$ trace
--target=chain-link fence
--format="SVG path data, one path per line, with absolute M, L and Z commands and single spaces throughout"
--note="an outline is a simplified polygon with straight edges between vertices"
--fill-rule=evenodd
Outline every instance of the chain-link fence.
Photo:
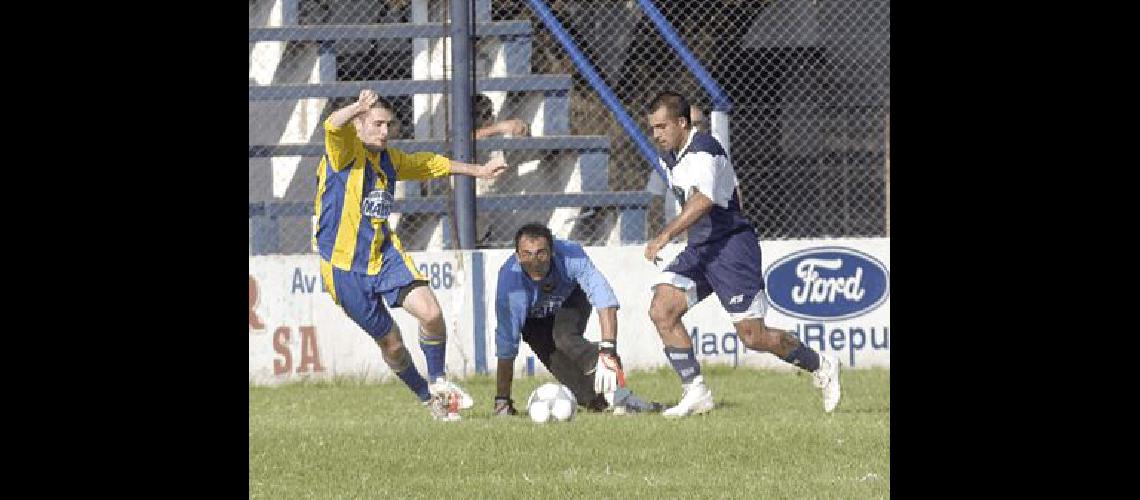
M 888 235 L 887 118 L 889 114 L 889 1 L 731 0 L 652 2 L 731 100 L 729 142 L 732 161 L 741 183 L 744 209 L 764 239 Z M 311 253 L 313 195 L 322 137 L 320 122 L 334 110 L 354 100 L 364 82 L 393 103 L 399 127 L 392 145 L 408 151 L 432 150 L 450 156 L 448 0 L 250 0 L 250 253 Z M 645 189 L 653 171 L 600 97 L 526 0 L 475 0 L 472 11 L 477 38 L 474 45 L 476 161 L 501 153 L 513 168 L 498 180 L 477 182 L 476 240 L 479 247 L 509 247 L 516 227 L 528 221 L 546 222 L 558 235 L 590 244 L 638 243 L 655 234 L 671 211 Z M 635 0 L 545 0 L 552 12 L 645 135 L 645 105 L 660 90 L 676 90 L 704 109 L 706 123 L 712 99 Z M 410 250 L 449 248 L 454 244 L 451 179 L 398 183 L 397 198 L 406 201 L 392 225 Z

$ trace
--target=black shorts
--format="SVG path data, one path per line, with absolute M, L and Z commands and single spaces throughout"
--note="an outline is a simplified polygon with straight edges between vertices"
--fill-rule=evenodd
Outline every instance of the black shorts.
M 545 318 L 528 318 L 522 328 L 522 338 L 543 364 L 555 377 L 560 383 L 569 387 L 581 405 L 588 406 L 598 395 L 593 389 L 593 374 L 597 361 L 597 345 L 584 338 L 584 333 L 592 308 L 585 294 L 580 287 L 576 287 L 571 293 L 557 313 Z

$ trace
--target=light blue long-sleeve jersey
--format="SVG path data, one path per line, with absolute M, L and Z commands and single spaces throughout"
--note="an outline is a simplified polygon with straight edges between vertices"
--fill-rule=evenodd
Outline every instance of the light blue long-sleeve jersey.
M 595 309 L 620 306 L 612 289 L 605 277 L 598 271 L 580 245 L 573 242 L 555 239 L 550 271 L 544 279 L 534 282 L 519 265 L 517 254 L 508 258 L 499 270 L 496 299 L 496 356 L 500 359 L 512 359 L 516 357 L 521 337 L 521 330 L 527 318 L 544 318 L 555 314 L 562 306 L 576 286 L 580 286 Z

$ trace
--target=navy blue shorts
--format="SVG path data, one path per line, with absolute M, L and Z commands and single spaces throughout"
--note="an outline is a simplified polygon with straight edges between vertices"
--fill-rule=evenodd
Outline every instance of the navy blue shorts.
M 761 262 L 761 253 L 755 232 L 750 229 L 735 233 L 727 238 L 696 247 L 687 247 L 670 263 L 654 285 L 664 283 L 686 290 L 690 307 L 715 292 L 724 308 L 733 318 L 734 322 L 752 317 L 763 317 L 767 304 L 765 295 Z
M 383 246 L 381 267 L 377 276 L 334 268 L 328 261 L 321 259 L 321 272 L 322 278 L 333 299 L 359 327 L 377 340 L 387 335 L 392 328 L 393 320 L 388 310 L 381 302 L 382 297 L 389 307 L 399 307 L 400 294 L 403 288 L 417 281 L 425 281 L 424 277 L 416 268 L 410 256 L 399 251 L 391 243 Z

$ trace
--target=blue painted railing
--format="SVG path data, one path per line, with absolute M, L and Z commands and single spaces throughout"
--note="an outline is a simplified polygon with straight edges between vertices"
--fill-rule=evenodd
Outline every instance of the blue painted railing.
M 598 91 L 599 95 L 605 104 L 615 116 L 625 132 L 634 142 L 639 152 L 647 162 L 664 180 L 668 178 L 659 164 L 657 151 L 626 111 L 614 93 L 600 76 L 586 57 L 577 46 L 558 20 L 553 14 L 543 0 L 527 0 L 531 7 L 571 57 L 572 61 L 578 70 L 584 75 L 591 86 Z
M 637 0 L 639 4 L 670 46 L 674 49 L 680 58 L 702 85 L 712 100 L 713 109 L 717 111 L 730 112 L 731 103 L 727 95 L 710 75 L 699 61 L 686 46 L 670 23 L 656 7 L 651 0 Z

